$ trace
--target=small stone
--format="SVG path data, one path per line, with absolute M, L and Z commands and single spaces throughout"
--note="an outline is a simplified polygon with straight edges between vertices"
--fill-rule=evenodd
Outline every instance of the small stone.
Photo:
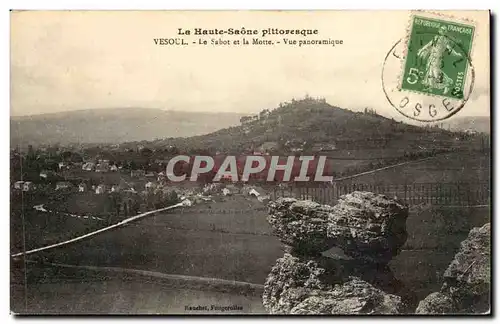
M 454 304 L 452 299 L 448 296 L 442 293 L 438 292 L 434 292 L 426 297 L 424 300 L 420 301 L 416 310 L 416 314 L 449 314 L 453 313 L 454 309 Z

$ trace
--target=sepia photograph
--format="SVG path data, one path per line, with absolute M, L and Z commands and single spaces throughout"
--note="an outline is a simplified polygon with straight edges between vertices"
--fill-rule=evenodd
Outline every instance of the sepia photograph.
M 10 312 L 14 315 L 375 315 L 491 315 L 491 199 L 491 141 L 490 10 L 239 10 L 227 11 L 10 10 L 10 197 L 9 240 Z

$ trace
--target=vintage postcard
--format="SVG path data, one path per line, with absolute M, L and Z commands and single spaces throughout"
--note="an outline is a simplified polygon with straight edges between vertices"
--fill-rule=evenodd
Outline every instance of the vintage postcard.
M 135 314 L 188 315 L 420 315 L 491 314 L 491 274 L 490 11 L 15 11 L 10 13 L 10 98 L 10 308 L 13 315 Z

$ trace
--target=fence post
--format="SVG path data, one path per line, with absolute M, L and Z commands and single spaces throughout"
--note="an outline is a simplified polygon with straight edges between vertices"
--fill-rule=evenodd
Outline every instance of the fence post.
M 468 184 L 467 187 L 467 206 L 471 206 L 471 196 L 472 192 L 470 184 Z

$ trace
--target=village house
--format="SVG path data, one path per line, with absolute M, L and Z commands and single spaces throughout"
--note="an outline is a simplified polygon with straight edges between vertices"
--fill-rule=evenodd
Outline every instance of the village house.
M 160 182 L 165 181 L 167 179 L 166 176 L 165 172 L 161 171 L 163 172 L 159 172 L 157 177 L 157 181 Z
M 111 189 L 110 191 L 113 192 L 119 192 L 121 191 L 121 187 L 118 185 L 113 185 L 112 184 Z
M 222 191 L 222 192 L 224 196 L 228 196 L 232 195 L 232 193 L 228 188 L 224 188 Z
M 106 185 L 102 184 L 98 185 L 95 189 L 95 193 L 98 194 L 102 194 L 106 193 L 107 187 L 106 189 Z
M 131 173 L 131 177 L 141 177 L 145 176 L 145 171 L 143 170 L 132 170 Z
M 146 172 L 145 177 L 150 177 L 148 178 L 154 177 L 156 176 L 155 172 L 151 171 L 147 173 Z
M 60 170 L 65 169 L 69 169 L 69 164 L 66 162 L 59 162 L 59 164 L 58 165 Z
M 109 164 L 105 163 L 99 163 L 96 165 L 95 172 L 108 172 L 110 169 Z
M 336 145 L 331 143 L 317 143 L 312 146 L 311 151 L 315 152 L 328 151 L 336 150 Z
M 17 189 L 22 190 L 24 185 L 24 181 L 18 181 L 14 183 L 14 188 Z
M 29 181 L 25 181 L 23 185 L 23 189 L 22 190 L 26 192 L 30 191 L 34 189 L 35 189 L 34 183 Z
M 87 190 L 87 185 L 84 183 L 80 183 L 78 187 L 78 191 L 81 192 L 86 192 Z
M 234 180 L 231 174 L 224 174 L 223 176 L 222 174 L 221 181 L 228 181 L 237 182 L 238 180 L 237 178 L 235 179 Z
M 87 162 L 83 164 L 82 169 L 82 170 L 89 171 L 93 171 L 95 168 L 95 163 L 91 162 Z
M 279 147 L 279 144 L 276 142 L 265 142 L 256 150 L 254 151 L 259 152 L 264 155 L 270 155 L 268 154 L 277 151 Z
M 56 185 L 56 190 L 63 190 L 72 188 L 72 184 L 70 182 L 64 181 L 60 181 L 62 182 L 57 182 Z
M 109 169 L 110 171 L 114 172 L 118 171 L 118 167 L 115 165 L 111 165 Z
M 145 184 L 145 189 L 147 190 L 151 190 L 156 188 L 157 187 L 155 183 L 151 182 L 149 182 Z
M 40 173 L 40 178 L 44 179 L 48 179 L 55 176 L 55 172 L 54 172 L 50 170 L 42 170 Z
M 465 132 L 467 135 L 477 135 L 479 132 L 477 130 L 471 129 L 466 129 Z
M 164 165 L 162 164 L 166 165 L 168 164 L 168 160 L 164 159 L 156 159 L 154 162 L 155 164 Z

